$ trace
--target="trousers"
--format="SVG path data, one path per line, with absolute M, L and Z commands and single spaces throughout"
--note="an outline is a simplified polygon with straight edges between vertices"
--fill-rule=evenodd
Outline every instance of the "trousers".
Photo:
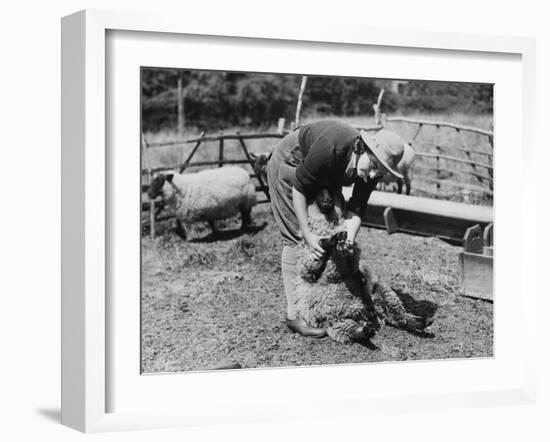
M 284 289 L 287 305 L 287 318 L 292 320 L 296 318 L 296 304 L 295 285 L 295 281 L 298 275 L 297 266 L 297 258 L 298 246 L 285 245 L 283 248 L 281 258 L 281 266 Z

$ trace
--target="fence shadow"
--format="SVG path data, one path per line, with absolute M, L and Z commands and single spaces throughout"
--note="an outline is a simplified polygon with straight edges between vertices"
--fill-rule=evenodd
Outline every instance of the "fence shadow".
M 216 233 L 212 232 L 205 236 L 191 239 L 187 242 L 194 243 L 210 243 L 218 241 L 225 241 L 234 239 L 243 236 L 252 234 L 252 235 L 256 234 L 264 229 L 269 224 L 266 222 L 261 223 L 263 224 L 250 226 L 245 229 L 246 230 L 241 229 L 219 230 Z
M 409 293 L 401 291 L 402 292 L 396 291 L 397 294 L 403 303 L 407 311 L 413 314 L 424 318 L 428 318 L 434 316 L 439 306 L 435 303 L 427 300 L 417 300 L 412 297 Z

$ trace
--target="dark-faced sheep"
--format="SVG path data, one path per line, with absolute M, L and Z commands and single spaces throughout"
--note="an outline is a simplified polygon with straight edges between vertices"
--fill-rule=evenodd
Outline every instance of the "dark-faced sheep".
M 166 202 L 175 206 L 176 219 L 178 232 L 182 238 L 186 236 L 184 226 L 196 222 L 207 222 L 216 233 L 215 221 L 232 217 L 240 213 L 242 224 L 240 228 L 245 229 L 251 224 L 251 209 L 256 203 L 256 196 L 255 187 L 247 171 L 241 168 L 228 166 L 214 169 L 209 169 L 194 173 L 166 173 L 155 176 L 148 190 L 148 195 L 152 199 L 162 195 Z
M 272 155 L 272 152 L 268 153 L 258 153 L 250 152 L 250 157 L 252 161 L 252 166 L 257 176 L 261 177 L 265 181 L 267 181 L 266 167 Z
M 334 199 L 328 191 L 323 190 L 308 207 L 308 224 L 312 232 L 323 237 L 319 243 L 326 251 L 324 258 L 320 260 L 315 259 L 306 244 L 302 244 L 298 254 L 299 275 L 295 282 L 295 306 L 298 313 L 310 326 L 325 328 L 330 337 L 339 343 L 364 342 L 371 338 L 380 327 L 381 322 L 413 332 L 420 332 L 431 323 L 431 319 L 422 318 L 407 312 L 399 297 L 389 286 L 378 280 L 360 258 L 361 252 L 359 246 L 348 241 L 344 226 L 343 203 L 341 196 Z

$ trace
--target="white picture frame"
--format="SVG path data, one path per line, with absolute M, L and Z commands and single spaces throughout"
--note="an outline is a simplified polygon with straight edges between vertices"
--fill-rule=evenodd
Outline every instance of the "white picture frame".
M 62 385 L 62 424 L 86 432 L 252 421 L 327 415 L 326 402 L 312 401 L 313 406 L 285 408 L 279 403 L 261 407 L 250 398 L 235 399 L 235 409 L 230 413 L 217 412 L 198 407 L 195 411 L 167 411 L 154 406 L 148 411 L 108 412 L 108 393 L 112 387 L 107 376 L 111 355 L 107 337 L 111 314 L 107 294 L 107 244 L 112 239 L 107 224 L 109 202 L 106 145 L 107 141 L 106 126 L 106 36 L 108 31 L 135 31 L 171 34 L 246 38 L 348 45 L 365 45 L 383 48 L 423 48 L 444 51 L 467 51 L 481 56 L 485 53 L 510 54 L 521 57 L 522 92 L 521 130 L 521 154 L 526 161 L 534 157 L 535 44 L 533 39 L 394 30 L 393 31 L 339 26 L 284 28 L 265 22 L 244 23 L 214 22 L 200 16 L 184 24 L 176 17 L 149 14 L 87 10 L 63 18 L 62 25 Z M 524 339 L 525 348 L 518 355 L 522 369 L 521 376 L 500 388 L 476 388 L 466 392 L 378 396 L 376 400 L 343 394 L 337 401 L 340 414 L 365 414 L 375 410 L 387 411 L 532 403 L 535 395 L 535 339 Z M 535 318 L 534 266 L 530 269 L 527 262 L 534 234 L 524 223 L 520 230 L 522 267 L 520 309 L 524 318 Z M 523 203 L 523 221 L 533 214 L 536 192 L 528 193 L 524 188 L 519 190 Z M 521 329 L 522 336 L 534 336 L 536 324 L 526 322 Z M 287 370 L 286 378 L 303 376 L 303 372 Z

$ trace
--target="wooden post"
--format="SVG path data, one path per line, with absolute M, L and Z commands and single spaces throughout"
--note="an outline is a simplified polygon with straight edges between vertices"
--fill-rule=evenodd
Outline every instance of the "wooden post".
M 299 127 L 301 109 L 302 107 L 302 100 L 307 81 L 307 76 L 303 75 L 305 76 L 302 76 L 301 84 L 299 92 L 297 105 L 296 110 L 295 123 L 295 127 Z
M 410 140 L 408 144 L 411 144 L 411 146 L 419 134 L 423 126 L 423 124 L 422 123 L 418 123 L 418 127 L 414 135 Z
M 438 193 L 440 191 L 441 187 L 439 180 L 441 179 L 440 166 L 440 159 L 439 155 L 441 152 L 441 148 L 438 144 L 435 147 L 437 153 L 436 160 L 436 176 L 438 181 L 436 184 L 436 188 Z
M 151 239 L 155 239 L 156 233 L 155 216 L 156 212 L 155 207 L 155 200 L 151 198 L 150 203 L 150 237 Z M 149 168 L 148 173 L 148 178 L 150 184 L 152 181 L 152 174 Z
M 183 73 L 181 70 L 178 74 L 177 85 L 177 97 L 178 127 L 178 133 L 180 137 L 183 137 L 185 126 L 184 96 L 183 85 Z
M 285 122 L 285 118 L 279 118 L 278 122 L 278 126 L 277 131 L 279 134 L 283 134 L 284 130 Z
M 147 148 L 147 144 L 144 136 L 142 132 L 141 138 L 142 150 L 143 161 L 146 168 L 147 172 L 148 185 L 151 185 L 152 179 L 152 173 L 149 162 Z M 150 214 L 149 212 L 150 224 L 150 238 L 154 239 L 156 235 L 155 228 L 155 203 L 154 199 L 151 199 L 149 208 Z
M 436 190 L 439 194 L 441 187 L 441 185 L 439 181 L 441 179 L 440 162 L 441 147 L 436 143 L 433 144 L 435 144 L 436 156 L 436 176 L 437 180 L 436 185 Z M 437 134 L 439 129 L 439 125 L 436 125 L 436 131 L 435 140 L 437 140 Z
M 489 256 L 493 256 L 493 223 L 489 223 L 485 228 L 483 232 L 483 239 L 484 245 L 483 250 L 483 254 Z
M 219 146 L 218 165 L 218 167 L 222 167 L 223 166 L 224 154 L 224 144 L 223 131 L 220 135 Z
M 491 134 L 488 138 L 491 148 L 492 152 L 494 148 L 493 143 L 493 137 Z M 493 169 L 489 169 L 488 172 L 492 180 L 493 177 Z M 493 191 L 493 181 L 490 181 L 489 184 L 490 190 Z M 493 158 L 492 154 L 490 157 L 488 157 L 489 160 L 492 166 L 493 163 Z M 491 131 L 493 125 L 491 123 Z
M 199 136 L 199 138 L 196 143 L 192 150 L 185 161 L 183 163 L 179 170 L 179 174 L 183 172 L 190 162 L 192 158 L 201 144 L 202 143 L 202 139 L 205 135 L 205 131 L 202 131 Z
M 384 89 L 383 87 L 380 91 L 376 104 L 373 104 L 374 116 L 374 120 L 377 125 L 381 124 L 381 103 L 384 93 Z

